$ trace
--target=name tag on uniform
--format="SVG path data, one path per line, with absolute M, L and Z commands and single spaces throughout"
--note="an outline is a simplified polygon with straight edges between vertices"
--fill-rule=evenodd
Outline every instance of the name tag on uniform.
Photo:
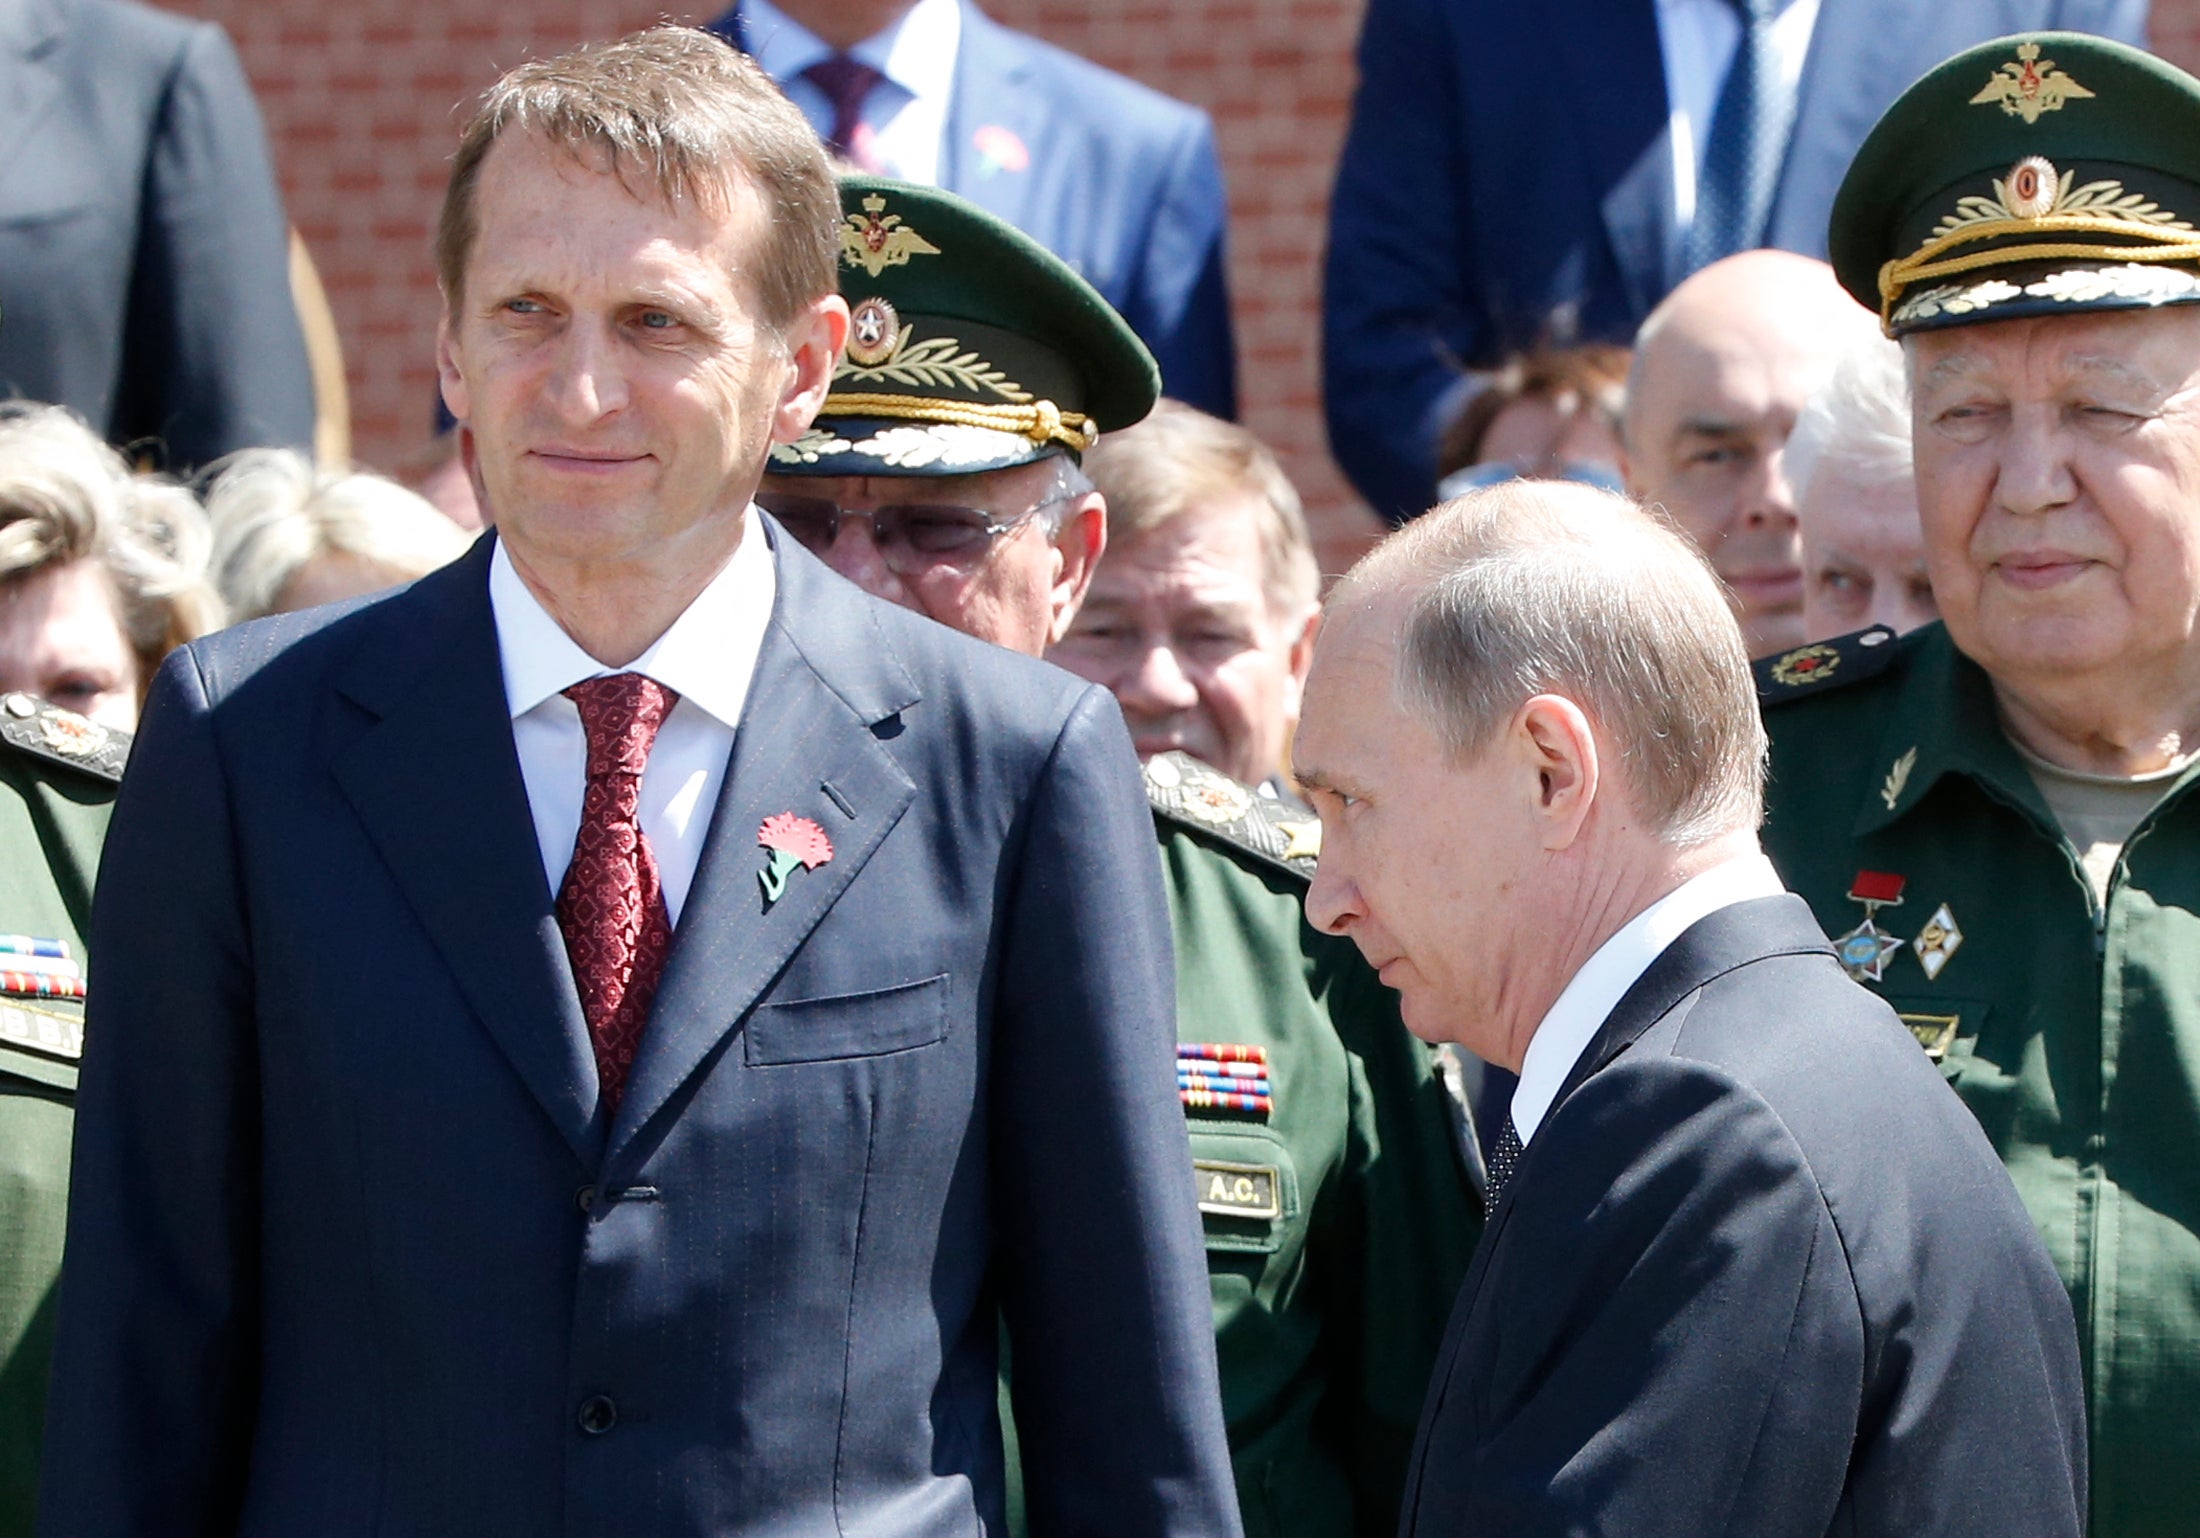
M 1274 1166 L 1252 1165 L 1201 1159 L 1194 1159 L 1199 1211 L 1206 1214 L 1244 1218 L 1271 1219 L 1281 1216 L 1279 1170 Z
M 82 1058 L 84 1031 L 82 1020 L 0 1002 L 0 1044 L 23 1048 L 48 1056 L 72 1061 Z

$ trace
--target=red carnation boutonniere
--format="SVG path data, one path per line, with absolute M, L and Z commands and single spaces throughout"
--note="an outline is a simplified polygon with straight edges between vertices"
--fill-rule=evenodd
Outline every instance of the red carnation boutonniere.
M 758 843 L 771 854 L 759 877 L 767 907 L 783 895 L 788 878 L 798 866 L 815 869 L 830 861 L 833 855 L 831 840 L 816 822 L 789 812 L 772 815 L 760 825 Z

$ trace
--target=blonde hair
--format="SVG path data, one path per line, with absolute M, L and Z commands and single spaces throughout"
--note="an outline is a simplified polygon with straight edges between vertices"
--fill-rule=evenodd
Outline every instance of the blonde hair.
M 1765 743 L 1750 666 L 1737 624 L 1715 576 L 1692 544 L 1626 497 L 1574 483 L 1517 481 L 1467 494 L 1406 525 L 1353 568 L 1330 599 L 1331 606 L 1372 589 L 1410 593 L 1399 646 L 1397 685 L 1401 703 L 1429 721 L 1454 757 L 1469 760 L 1487 747 L 1522 703 L 1549 691 L 1572 699 L 1618 746 L 1630 799 L 1645 823 L 1667 843 L 1685 848 L 1761 822 Z
M 211 540 L 206 516 L 188 489 L 162 478 L 134 475 L 125 460 L 70 411 L 58 406 L 11 402 L 0 406 L 0 586 L 82 560 L 96 561 L 111 581 L 121 626 L 138 663 L 140 700 L 162 658 L 173 648 L 222 626 L 223 607 L 206 575 Z
M 329 554 L 346 555 L 393 570 L 402 581 L 420 577 L 465 553 L 472 538 L 421 497 L 393 481 L 371 473 L 317 470 L 304 455 L 289 449 L 253 449 L 233 455 L 217 464 L 206 497 L 214 538 L 212 567 L 218 588 L 237 622 L 275 612 L 284 589 L 309 562 Z
M 611 171 L 638 194 L 647 186 L 670 205 L 690 201 L 719 214 L 731 207 L 738 177 L 746 177 L 763 199 L 767 219 L 753 266 L 754 293 L 765 324 L 781 328 L 813 300 L 838 288 L 839 190 L 823 147 L 806 120 L 749 58 L 707 31 L 661 24 L 611 42 L 589 44 L 548 60 L 529 62 L 505 74 L 487 93 L 463 129 L 437 226 L 436 258 L 445 303 L 456 309 L 475 233 L 475 192 L 485 156 L 507 129 L 532 134 L 575 157 L 608 156 Z
M 1299 496 L 1274 454 L 1250 431 L 1174 400 L 1162 399 L 1151 414 L 1134 426 L 1107 434 L 1084 457 L 1085 470 L 1106 501 L 1109 543 L 1126 544 L 1211 505 L 1241 496 L 1255 499 L 1264 573 L 1263 585 L 1272 611 L 1287 612 L 1312 604 L 1319 594 L 1319 572 Z

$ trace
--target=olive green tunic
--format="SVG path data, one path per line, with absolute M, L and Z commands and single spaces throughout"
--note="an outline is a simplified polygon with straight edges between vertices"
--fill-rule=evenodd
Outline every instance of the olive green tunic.
M 0 1247 L 0 1535 L 10 1538 L 31 1531 L 46 1376 L 52 1341 L 54 1288 L 62 1251 L 77 1059 L 81 1051 L 82 1005 L 78 1000 L 29 997 L 26 989 L 0 986 Z M 15 714 L 30 707 L 22 695 L 0 700 L 0 934 L 64 941 L 81 963 L 94 873 L 115 787 L 107 767 L 119 764 L 119 754 L 74 763 L 37 749 L 29 735 L 50 713 Z M 108 734 L 110 748 L 123 740 Z
M 1179 1041 L 1185 1045 L 1259 1049 L 1272 1085 L 1265 1112 L 1186 1106 L 1190 1151 L 1205 1227 L 1224 1408 L 1246 1538 L 1391 1538 L 1424 1390 L 1482 1221 L 1456 1146 L 1452 1111 L 1429 1049 L 1404 1029 L 1396 1002 L 1350 942 L 1312 929 L 1302 911 L 1319 826 L 1176 753 L 1147 766 L 1176 952 Z M 1023 1527 L 1012 1480 L 1012 1527 Z
M 1849 895 L 1861 871 L 1902 878 L 1899 904 L 1880 907 L 1873 921 L 1889 942 L 1855 944 L 1859 961 L 1884 952 L 1880 977 L 1861 979 L 1902 1014 L 2000 1151 L 2070 1291 L 2088 1378 L 2094 1538 L 2181 1538 L 2200 1528 L 2200 808 L 2188 770 L 2123 846 L 2103 905 L 1998 721 L 1987 677 L 1935 625 L 1898 640 L 1878 631 L 1790 654 L 1760 671 L 1772 750 L 1767 852 L 1835 938 L 1854 932 L 1867 910 Z

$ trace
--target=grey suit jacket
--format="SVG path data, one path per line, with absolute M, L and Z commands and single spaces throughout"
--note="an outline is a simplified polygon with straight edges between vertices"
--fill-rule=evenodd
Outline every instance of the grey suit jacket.
M 235 449 L 262 444 L 310 445 L 314 419 L 313 392 L 302 333 L 289 288 L 287 230 L 259 113 L 235 52 L 219 27 L 125 0 L 11 0 L 0 8 L 0 394 L 67 405 L 113 443 L 143 445 L 176 469 L 200 465 Z

